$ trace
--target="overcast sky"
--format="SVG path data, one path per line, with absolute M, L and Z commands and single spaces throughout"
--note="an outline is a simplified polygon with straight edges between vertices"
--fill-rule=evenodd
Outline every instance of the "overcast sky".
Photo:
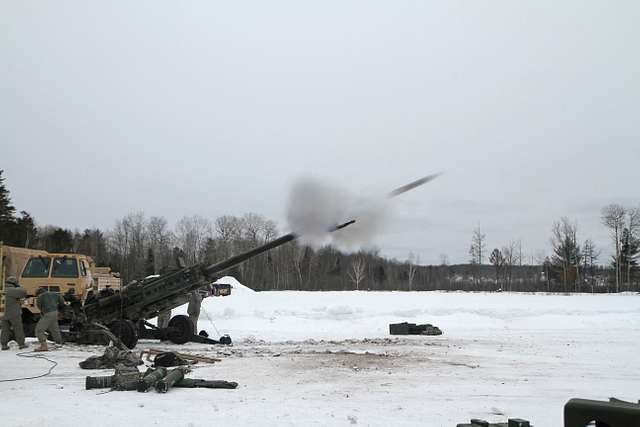
M 609 249 L 607 233 L 598 220 L 601 207 L 612 202 L 640 205 L 640 24 L 640 1 L 490 1 L 343 1 L 246 1 L 210 2 L 112 1 L 0 2 L 0 162 L 16 208 L 31 212 L 39 223 L 75 228 L 111 227 L 117 218 L 134 211 L 166 216 L 171 223 L 185 215 L 199 214 L 208 217 L 252 211 L 274 219 L 285 232 L 286 201 L 294 180 L 310 175 L 358 193 L 384 192 L 424 175 L 443 170 L 441 178 L 396 199 L 394 222 L 374 241 L 384 254 L 405 259 L 410 251 L 420 254 L 422 263 L 437 263 L 443 253 L 453 262 L 466 262 L 473 227 L 482 226 L 490 249 L 519 238 L 528 257 L 548 248 L 552 223 L 564 215 L 578 222 L 580 240 L 590 237 Z

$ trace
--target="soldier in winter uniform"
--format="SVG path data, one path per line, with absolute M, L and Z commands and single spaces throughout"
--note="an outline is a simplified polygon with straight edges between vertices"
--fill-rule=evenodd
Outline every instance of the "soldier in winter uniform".
M 194 330 L 194 334 L 197 335 L 198 333 L 198 329 L 197 324 L 201 309 L 202 297 L 197 289 L 189 294 L 189 300 L 188 305 L 187 312 L 193 324 Z
M 49 331 L 52 337 L 57 344 L 62 344 L 62 339 L 58 323 L 58 309 L 64 305 L 64 300 L 59 293 L 51 292 L 44 288 L 39 288 L 37 294 L 37 306 L 41 312 L 41 316 L 36 326 L 36 335 L 41 346 L 33 350 L 37 352 L 44 351 L 48 351 L 47 338 L 45 332 Z
M 8 344 L 11 336 L 11 331 L 13 331 L 13 339 L 17 342 L 20 349 L 26 348 L 24 331 L 23 328 L 21 302 L 27 295 L 26 291 L 18 285 L 17 279 L 13 276 L 6 278 L 4 295 L 5 297 L 5 311 L 1 321 L 1 325 L 0 342 L 2 350 L 9 350 Z
M 157 320 L 157 326 L 160 328 L 167 328 L 171 317 L 171 310 L 167 310 L 159 312 Z

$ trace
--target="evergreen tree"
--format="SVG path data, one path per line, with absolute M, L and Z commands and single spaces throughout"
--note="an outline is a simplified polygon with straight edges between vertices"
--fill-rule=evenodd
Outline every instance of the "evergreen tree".
M 624 228 L 621 235 L 620 258 L 620 266 L 623 283 L 626 283 L 628 287 L 631 282 L 631 272 L 637 265 L 637 259 L 640 252 L 640 242 L 632 236 L 628 229 Z M 615 267 L 615 260 L 614 258 L 613 266 Z
M 4 182 L 6 178 L 2 177 L 3 170 L 0 170 L 0 240 L 9 245 L 16 246 L 32 247 L 36 244 L 37 236 L 37 229 L 35 225 L 33 217 L 27 212 L 21 210 L 20 217 L 16 216 L 16 212 L 15 207 L 11 204 L 10 193 Z
M 98 229 L 85 229 L 82 234 L 75 237 L 77 241 L 74 243 L 75 251 L 78 253 L 91 256 L 98 266 L 108 265 L 109 261 L 106 249 L 106 244 L 103 233 Z
M 14 220 L 15 210 L 11 203 L 9 190 L 6 187 L 4 183 L 5 178 L 1 176 L 4 170 L 0 170 L 0 241 L 3 241 L 7 244 L 13 244 L 12 235 L 14 232 L 15 224 Z
M 0 223 L 4 224 L 5 223 L 14 221 L 15 209 L 11 203 L 10 194 L 4 183 L 5 179 L 2 175 L 4 171 L 0 169 Z
M 15 220 L 14 232 L 12 238 L 12 242 L 16 245 L 31 248 L 36 246 L 38 238 L 38 231 L 33 217 L 26 211 L 20 211 L 20 217 Z
M 47 250 L 51 252 L 72 252 L 74 244 L 73 236 L 72 231 L 60 228 L 56 228 L 50 236 L 49 239 L 49 247 L 45 248 Z

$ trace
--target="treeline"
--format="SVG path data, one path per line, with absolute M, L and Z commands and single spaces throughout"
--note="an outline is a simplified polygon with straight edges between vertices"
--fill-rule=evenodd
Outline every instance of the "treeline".
M 565 217 L 553 223 L 550 237 L 551 253 L 539 253 L 536 257 L 536 264 L 540 265 L 538 276 L 529 275 L 527 279 L 520 278 L 521 283 L 529 283 L 525 290 L 539 290 L 539 281 L 546 283 L 546 290 L 565 292 L 598 291 L 615 292 L 640 290 L 640 270 L 637 265 L 640 254 L 640 208 L 624 207 L 617 204 L 611 204 L 601 208 L 601 224 L 609 231 L 614 255 L 609 259 L 600 259 L 602 251 L 591 238 L 580 241 L 577 223 Z M 512 290 L 512 274 L 515 266 L 522 267 L 523 261 L 522 241 L 512 241 L 501 248 L 495 248 L 487 254 L 486 236 L 478 226 L 473 232 L 469 252 L 470 256 L 471 280 L 477 286 L 488 277 L 486 268 L 482 268 L 486 258 L 492 266 L 494 282 L 498 288 Z
M 590 239 L 579 245 L 576 225 L 564 217 L 552 227 L 552 254 L 538 254 L 536 265 L 528 265 L 524 262 L 521 242 L 515 241 L 487 252 L 486 236 L 478 228 L 474 231 L 470 251 L 471 263 L 462 265 L 449 265 L 444 255 L 440 266 L 420 266 L 418 258 L 410 254 L 406 262 L 382 257 L 376 249 L 347 254 L 329 246 L 316 249 L 291 242 L 247 261 L 225 273 L 256 290 L 410 290 L 527 291 L 570 292 L 574 291 L 603 292 L 640 289 L 636 262 L 638 251 L 634 211 L 625 208 L 623 217 L 612 232 L 618 244 L 617 254 L 608 267 L 597 265 L 600 252 Z M 130 214 L 116 221 L 112 229 L 71 230 L 50 225 L 37 227 L 31 215 L 23 211 L 18 214 L 13 207 L 0 170 L 0 239 L 6 244 L 47 250 L 51 252 L 72 252 L 90 255 L 98 265 L 108 266 L 120 273 L 124 283 L 162 272 L 174 265 L 176 255 L 182 256 L 187 264 L 211 264 L 246 251 L 277 237 L 280 233 L 274 222 L 254 213 L 238 216 L 224 215 L 212 221 L 199 216 L 183 217 L 172 229 L 165 218 L 160 216 L 147 217 L 141 212 Z

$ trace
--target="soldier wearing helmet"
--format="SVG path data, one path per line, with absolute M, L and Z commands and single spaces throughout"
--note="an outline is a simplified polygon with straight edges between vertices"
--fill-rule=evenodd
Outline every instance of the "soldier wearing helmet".
M 55 342 L 60 345 L 63 344 L 58 322 L 58 309 L 64 306 L 64 301 L 62 297 L 59 293 L 49 291 L 45 288 L 40 288 L 37 292 L 37 306 L 41 312 L 41 316 L 36 326 L 36 335 L 41 346 L 33 350 L 37 352 L 48 351 L 46 331 L 50 333 Z
M 11 339 L 11 334 L 13 331 L 13 339 L 17 342 L 20 349 L 26 348 L 22 319 L 22 309 L 21 307 L 22 301 L 27 295 L 26 291 L 19 286 L 17 279 L 13 276 L 9 276 L 5 282 L 5 289 L 4 293 L 5 299 L 5 310 L 4 315 L 1 320 L 0 345 L 2 350 L 9 350 L 8 344 Z

